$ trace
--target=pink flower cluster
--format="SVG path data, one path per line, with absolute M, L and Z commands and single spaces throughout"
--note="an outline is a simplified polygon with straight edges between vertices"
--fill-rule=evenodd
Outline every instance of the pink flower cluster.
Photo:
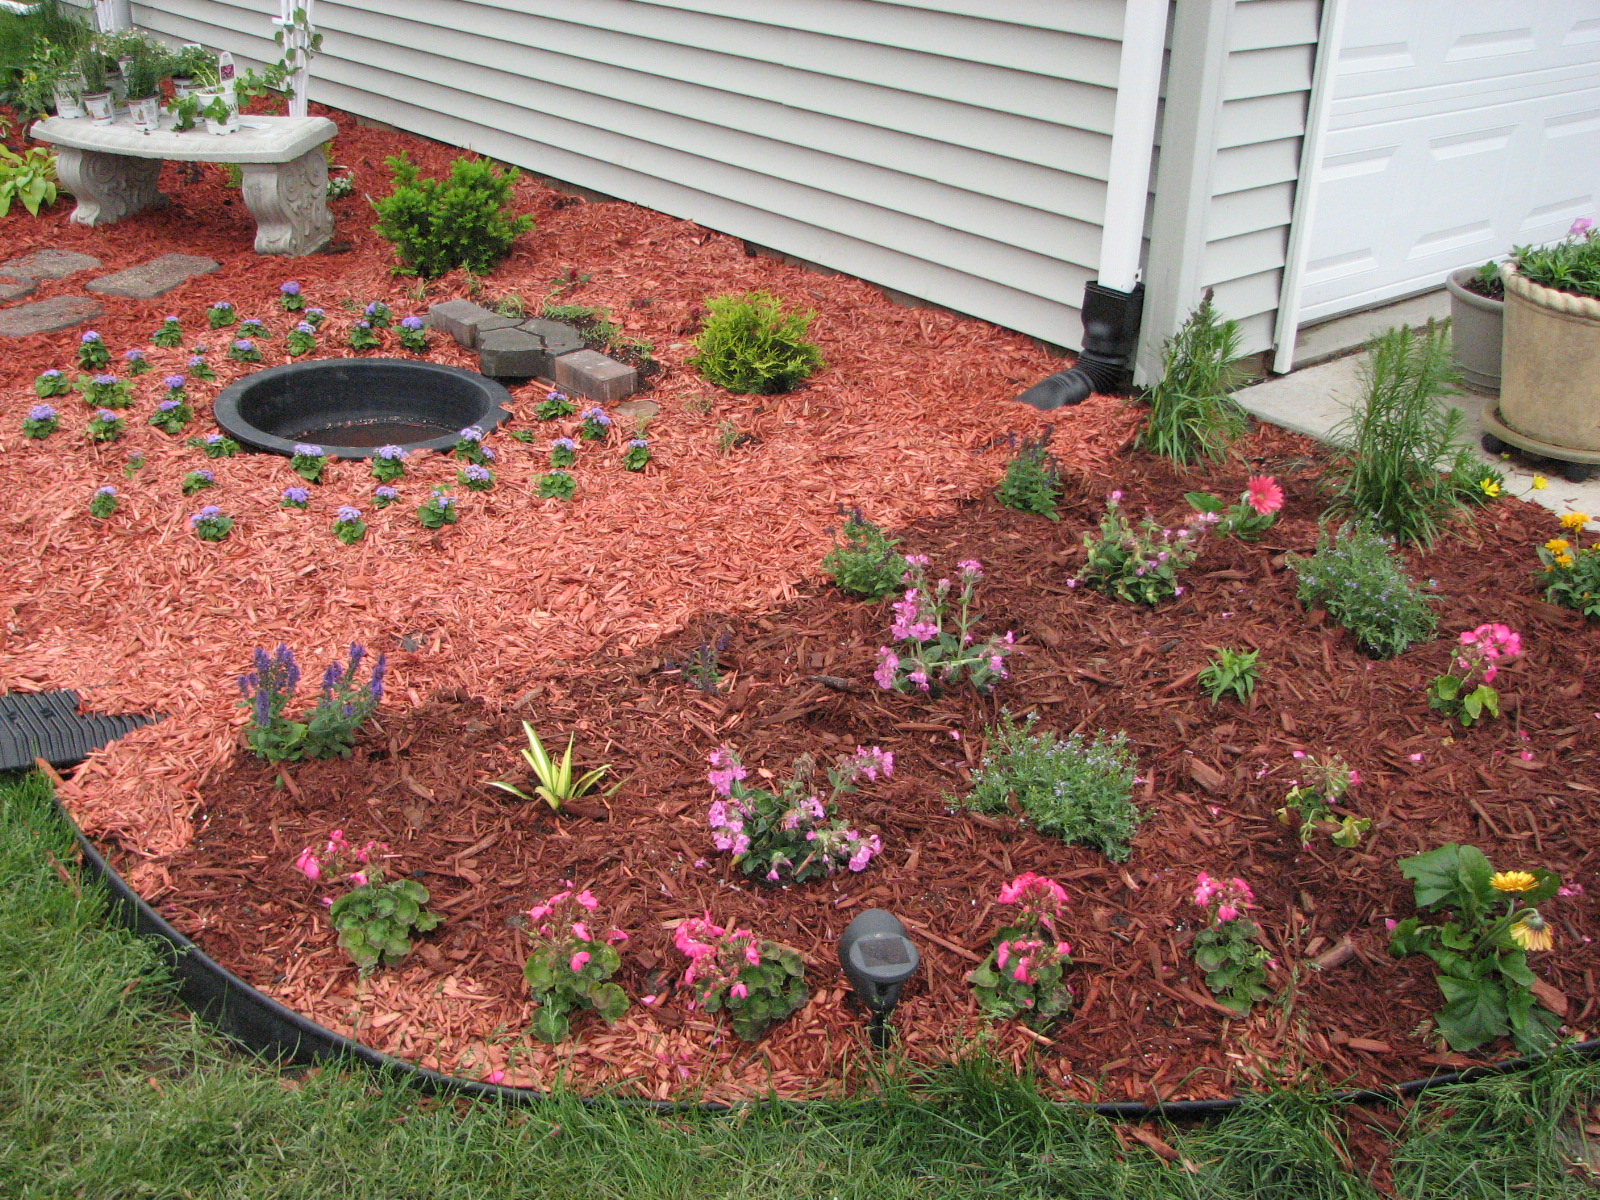
M 1218 922 L 1228 922 L 1238 918 L 1254 905 L 1253 891 L 1243 879 L 1236 877 L 1224 882 L 1200 872 L 1194 892 L 1194 903 L 1203 907 L 1215 906 L 1215 917 Z
M 687 918 L 674 933 L 674 945 L 691 961 L 683 977 L 683 986 L 695 988 L 697 998 L 702 1002 L 725 987 L 735 999 L 748 997 L 748 986 L 737 978 L 744 966 L 759 966 L 762 960 L 758 940 L 751 930 L 739 928 L 730 931 L 713 923 L 707 912 L 706 916 Z
M 569 950 L 568 966 L 573 974 L 581 973 L 594 956 L 588 947 L 602 940 L 613 945 L 626 941 L 629 935 L 614 927 L 601 938 L 593 932 L 583 914 L 592 913 L 599 907 L 599 901 L 588 888 L 577 892 L 568 888 L 533 906 L 527 914 L 530 921 L 535 923 L 538 936 L 551 941 L 566 942 Z M 561 908 L 569 909 L 569 913 L 556 917 Z M 557 927 L 566 925 L 566 932 L 557 933 Z M 584 911 L 580 913 L 570 913 L 573 906 Z
M 387 844 L 371 840 L 358 847 L 349 841 L 341 828 L 330 831 L 321 859 L 310 846 L 302 850 L 294 862 L 294 867 L 309 880 L 318 881 L 324 873 L 323 862 L 329 863 L 330 873 L 336 874 L 352 860 L 368 868 L 390 850 Z M 347 874 L 347 880 L 356 886 L 363 886 L 382 875 L 381 868 L 370 870 L 358 869 Z
M 924 642 L 938 635 L 940 628 L 936 613 L 925 603 L 921 590 L 915 587 L 905 590 L 903 598 L 892 606 L 896 617 L 891 626 L 891 637 L 898 641 L 913 640 Z
M 1070 944 L 1058 936 L 1054 923 L 1070 903 L 1066 891 L 1053 879 L 1030 871 L 1023 873 L 1001 888 L 998 897 L 999 903 L 1020 906 L 1022 910 L 1017 925 L 1002 931 L 1012 934 L 997 942 L 995 948 L 995 968 L 1017 984 L 1030 985 L 1040 982 L 1038 972 L 1068 958 L 1071 951 Z M 1033 998 L 1022 1000 L 1025 1007 L 1033 1007 Z
M 1039 966 L 1044 965 L 1052 958 L 1065 958 L 1070 955 L 1071 945 L 1065 941 L 1053 942 L 1037 937 L 1018 937 L 1001 941 L 996 946 L 996 965 L 999 970 L 1009 975 L 1016 983 L 1031 984 L 1038 982 L 1036 973 Z
M 724 745 L 712 751 L 709 757 L 711 769 L 708 773 L 708 780 L 720 796 L 729 797 L 733 794 L 733 784 L 747 778 L 748 772 L 731 752 Z
M 1476 670 L 1481 670 L 1484 683 L 1492 683 L 1498 672 L 1498 660 L 1515 658 L 1521 654 L 1520 635 L 1505 624 L 1486 623 L 1473 630 L 1462 632 L 1459 636 L 1461 647 L 1454 665 L 1468 677 Z

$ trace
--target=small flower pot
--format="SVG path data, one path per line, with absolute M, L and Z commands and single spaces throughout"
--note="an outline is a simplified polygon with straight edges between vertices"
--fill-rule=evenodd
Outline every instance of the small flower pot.
M 1501 387 L 1501 360 L 1505 303 L 1472 291 L 1465 286 L 1478 272 L 1475 267 L 1464 267 L 1452 273 L 1446 281 L 1451 307 L 1451 336 L 1453 353 L 1463 380 L 1472 389 L 1489 394 L 1499 394 Z
M 129 101 L 129 111 L 131 120 L 135 128 L 146 130 L 153 130 L 159 127 L 161 105 L 159 96 Z
M 54 94 L 57 116 L 68 119 L 83 119 L 87 114 L 81 102 L 79 91 L 64 83 L 58 82 L 54 89 Z
M 112 125 L 114 118 L 111 92 L 87 93 L 82 98 L 83 105 L 93 123 L 99 126 L 107 126 Z
M 188 98 L 194 91 L 193 81 L 191 77 L 175 76 L 172 79 L 175 100 L 182 100 Z
M 208 115 L 205 119 L 206 130 L 209 134 L 219 136 L 233 133 L 239 129 L 239 122 L 237 113 L 230 111 L 227 121 L 218 121 Z

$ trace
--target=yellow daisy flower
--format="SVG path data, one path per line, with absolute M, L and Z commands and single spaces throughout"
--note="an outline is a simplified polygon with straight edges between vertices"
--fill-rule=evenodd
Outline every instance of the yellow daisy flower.
M 1550 540 L 1544 544 L 1544 548 L 1556 554 L 1562 553 L 1570 549 L 1572 544 L 1567 539 L 1558 537 Z
M 1495 873 L 1490 880 L 1492 887 L 1503 892 L 1523 893 L 1533 890 L 1538 886 L 1538 879 L 1533 873 L 1525 871 L 1505 871 Z
M 1480 490 L 1487 496 L 1492 498 L 1497 497 L 1501 494 L 1501 485 L 1491 477 L 1487 477 L 1479 482 Z
M 1563 553 L 1556 556 L 1554 561 L 1556 565 L 1563 568 L 1571 568 L 1574 564 L 1574 557 L 1570 554 Z
M 1536 911 L 1513 924 L 1509 932 L 1514 940 L 1523 950 L 1540 951 L 1552 949 L 1554 938 L 1548 924 Z
M 1565 513 L 1560 519 L 1560 524 L 1563 528 L 1576 531 L 1584 528 L 1590 520 L 1589 514 L 1576 511 Z
M 1548 486 L 1548 482 L 1547 478 L 1541 475 L 1535 475 L 1532 482 L 1532 486 L 1534 490 L 1545 490 Z

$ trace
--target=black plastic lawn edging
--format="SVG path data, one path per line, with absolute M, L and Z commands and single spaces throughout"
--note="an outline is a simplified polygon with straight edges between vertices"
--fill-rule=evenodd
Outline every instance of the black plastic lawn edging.
M 299 1064 L 349 1058 L 376 1069 L 392 1072 L 397 1079 L 429 1095 L 455 1095 L 525 1104 L 546 1100 L 548 1093 L 465 1079 L 440 1073 L 383 1053 L 330 1030 L 288 1008 L 235 976 L 159 915 L 102 857 L 57 801 L 57 809 L 76 839 L 88 875 L 104 884 L 112 899 L 112 915 L 119 924 L 140 935 L 166 943 L 167 959 L 181 1001 L 224 1036 L 262 1057 Z M 1330 1094 L 1340 1104 L 1389 1104 L 1422 1091 L 1527 1069 L 1540 1061 L 1540 1056 L 1528 1056 L 1402 1083 L 1386 1089 L 1345 1089 Z M 1077 1107 L 1122 1120 L 1202 1118 L 1224 1115 L 1265 1096 L 1254 1095 L 1216 1100 L 1182 1100 L 1148 1104 L 1141 1102 L 1061 1102 L 1064 1107 Z M 659 1111 L 730 1112 L 736 1105 L 719 1102 L 677 1102 L 618 1096 L 604 1102 Z M 1600 1038 L 1563 1048 L 1586 1057 L 1600 1056 Z M 820 1102 L 800 1100 L 778 1102 L 801 1107 Z

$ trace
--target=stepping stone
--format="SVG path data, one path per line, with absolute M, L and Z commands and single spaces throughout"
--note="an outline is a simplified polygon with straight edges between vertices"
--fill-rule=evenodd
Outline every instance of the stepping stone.
M 540 338 L 544 346 L 546 360 L 537 373 L 546 378 L 554 378 L 554 362 L 560 356 L 583 349 L 585 344 L 580 333 L 571 325 L 542 318 L 536 318 L 522 322 L 519 328 Z
M 555 359 L 555 382 L 562 390 L 576 393 L 603 403 L 622 399 L 637 390 L 637 373 L 635 369 L 590 349 L 565 354 Z
M 20 337 L 63 330 L 99 317 L 103 312 L 103 306 L 93 298 L 82 296 L 63 296 L 25 304 L 0 311 L 0 337 Z
M 16 280 L 0 278 L 0 302 L 6 302 L 19 300 L 34 293 L 37 289 L 37 283 L 31 279 Z
M 511 328 L 519 323 L 517 319 L 503 316 L 470 301 L 458 299 L 432 305 L 429 311 L 429 324 L 450 335 L 463 349 L 477 347 L 479 335 L 488 331 Z
M 98 268 L 103 265 L 100 259 L 81 253 L 51 248 L 44 248 L 0 264 L 0 275 L 22 280 L 61 279 L 81 271 Z
M 202 257 L 172 253 L 163 255 L 137 266 L 96 279 L 87 285 L 87 290 L 113 296 L 135 299 L 154 299 L 172 290 L 193 277 L 217 271 L 221 266 L 218 262 Z
M 646 398 L 635 399 L 615 405 L 613 412 L 617 416 L 638 421 L 647 421 L 656 417 L 660 411 L 660 406 L 656 401 Z
M 490 378 L 503 379 L 517 379 L 530 378 L 539 373 L 545 357 L 543 342 L 536 336 L 515 328 L 503 328 L 477 332 L 480 373 Z

